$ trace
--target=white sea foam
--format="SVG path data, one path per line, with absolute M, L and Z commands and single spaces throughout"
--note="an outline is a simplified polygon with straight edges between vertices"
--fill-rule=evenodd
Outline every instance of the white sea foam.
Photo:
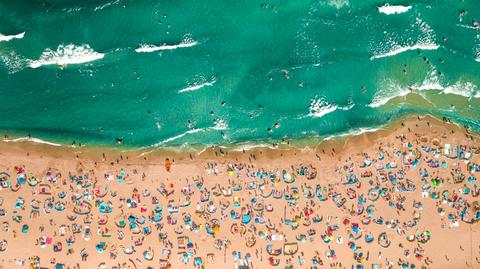
M 439 45 L 433 44 L 414 44 L 416 45 L 408 46 L 400 46 L 396 47 L 389 51 L 388 52 L 375 55 L 374 55 L 369 59 L 372 60 L 387 57 L 393 56 L 407 51 L 416 50 L 435 50 L 439 48 Z
M 102 5 L 95 7 L 94 10 L 95 11 L 101 10 L 109 6 L 118 4 L 120 1 L 121 0 L 116 0 L 112 2 L 108 2 Z
M 138 48 L 135 51 L 139 53 L 146 53 L 158 51 L 169 50 L 174 50 L 178 48 L 185 48 L 192 47 L 198 44 L 198 42 L 194 40 L 189 37 L 185 37 L 182 42 L 176 45 L 170 45 L 164 44 L 160 46 L 156 45 L 148 44 L 143 44 Z
M 216 121 L 215 119 L 214 126 L 212 127 L 210 127 L 214 130 L 226 130 L 228 129 L 228 125 L 226 121 L 222 119 L 217 119 Z
M 438 75 L 438 71 L 436 68 L 432 68 L 429 73 L 428 73 L 424 79 L 421 84 L 416 84 L 410 87 L 410 88 L 414 89 L 418 91 L 434 90 L 438 90 L 440 91 L 444 89 L 444 88 L 443 84 Z
M 29 66 L 32 68 L 36 68 L 47 65 L 60 65 L 60 66 L 72 64 L 78 64 L 90 62 L 98 60 L 103 58 L 104 54 L 94 51 L 90 46 L 85 44 L 78 46 L 71 44 L 65 45 L 61 44 L 63 45 L 59 45 L 56 51 L 54 51 L 48 48 L 42 53 L 38 60 L 34 60 L 30 61 Z
M 382 106 L 389 102 L 392 99 L 399 97 L 403 97 L 407 95 L 415 90 L 417 93 L 430 90 L 442 91 L 444 88 L 443 83 L 438 76 L 438 71 L 434 68 L 433 67 L 429 73 L 426 76 L 421 83 L 419 83 L 409 86 L 402 86 L 397 82 L 393 80 L 387 80 L 382 83 L 381 84 L 372 101 L 368 106 L 374 108 Z
M 19 55 L 14 51 L 9 52 L 11 53 L 0 55 L 0 60 L 4 63 L 7 68 L 9 73 L 13 73 L 17 72 L 21 70 L 28 64 L 29 60 Z
M 464 28 L 476 30 L 480 29 L 480 26 L 469 25 L 461 24 L 455 24 L 458 26 Z
M 329 0 L 328 4 L 331 6 L 333 6 L 337 8 L 337 9 L 341 9 L 342 7 L 347 6 L 349 5 L 349 1 L 347 0 Z
M 4 41 L 7 42 L 13 39 L 22 39 L 24 37 L 25 33 L 26 32 L 24 32 L 14 35 L 4 35 L 0 33 L 0 42 Z
M 388 80 L 382 84 L 374 96 L 371 103 L 367 106 L 374 108 L 379 107 L 384 105 L 392 99 L 398 97 L 406 96 L 406 95 L 410 93 L 410 90 L 406 89 L 394 81 L 392 80 Z
M 185 132 L 175 136 L 171 137 L 168 138 L 159 142 L 148 147 L 147 148 L 155 147 L 159 147 L 164 145 L 168 143 L 179 139 L 189 134 L 191 134 L 208 131 L 211 130 L 217 131 L 222 130 L 227 130 L 228 128 L 228 124 L 225 120 L 221 119 L 217 119 L 216 121 L 215 119 L 214 125 L 209 127 L 203 128 L 197 128 L 191 129 Z
M 179 90 L 178 93 L 182 93 L 186 92 L 193 91 L 200 89 L 204 87 L 208 87 L 213 86 L 216 82 L 216 80 L 215 79 L 210 82 L 206 82 L 199 84 L 194 84 L 186 88 Z
M 400 90 L 397 94 L 389 95 L 385 96 L 375 95 L 372 101 L 368 106 L 374 108 L 382 106 L 389 102 L 390 100 L 395 98 L 398 97 L 403 97 L 409 94 L 411 92 L 408 90 Z
M 379 45 L 377 43 L 375 46 L 373 55 L 369 59 L 373 60 L 381 58 L 394 56 L 408 51 L 417 50 L 437 50 L 440 46 L 435 43 L 436 36 L 432 28 L 427 24 L 420 19 L 418 17 L 415 22 L 412 26 L 412 31 L 420 27 L 420 33 L 416 38 L 412 39 L 410 38 L 405 41 L 397 41 L 399 38 L 394 35 L 387 34 L 388 37 L 386 41 Z
M 40 144 L 45 144 L 53 146 L 62 146 L 59 144 L 50 142 L 42 140 L 38 138 L 30 137 L 19 137 L 21 138 L 9 139 L 5 139 L 1 141 L 8 142 L 30 142 Z
M 389 15 L 394 14 L 398 14 L 406 12 L 412 8 L 412 6 L 391 5 L 388 4 L 377 8 L 380 13 L 383 13 Z
M 191 134 L 201 132 L 206 130 L 202 128 L 198 128 L 196 129 L 192 129 L 178 135 L 168 138 L 153 145 L 150 147 L 158 147 L 170 142 L 177 140 L 189 134 Z
M 418 91 L 435 90 L 443 90 L 444 88 L 443 86 L 438 83 L 434 83 L 430 84 L 426 83 L 422 83 L 420 86 L 416 86 L 416 85 L 409 87 Z
M 355 105 L 354 103 L 350 103 L 352 104 L 342 107 L 338 107 L 338 109 L 345 111 L 347 111 L 353 108 Z
M 325 100 L 322 98 L 316 98 L 311 101 L 309 108 L 309 113 L 307 117 L 319 118 L 324 116 L 337 110 L 338 106 L 329 103 Z
M 451 94 L 461 96 L 468 98 L 471 98 L 476 96 L 474 94 L 477 88 L 477 86 L 470 82 L 461 80 L 459 81 L 458 81 L 454 84 L 446 87 L 443 91 L 443 93 L 447 94 Z
M 253 143 L 245 142 L 247 143 L 239 143 L 235 145 L 231 148 L 223 147 L 221 148 L 226 148 L 230 151 L 237 152 L 248 151 L 252 149 L 259 148 L 265 148 L 274 149 L 278 148 L 272 145 L 273 144 L 261 143 L 257 144 Z
M 418 83 L 411 86 L 403 86 L 392 80 L 388 80 L 380 86 L 372 101 L 368 106 L 374 108 L 382 106 L 389 102 L 393 98 L 405 96 L 412 92 L 419 94 L 423 97 L 427 98 L 421 93 L 427 91 L 436 91 L 440 94 L 450 94 L 470 98 L 478 98 L 479 93 L 475 94 L 477 91 L 477 86 L 471 82 L 460 79 L 453 84 L 448 84 L 440 79 L 436 69 L 432 67 L 432 70 L 427 74 L 422 83 Z
M 374 127 L 370 128 L 359 128 L 350 130 L 346 132 L 335 135 L 332 135 L 324 138 L 323 140 L 326 141 L 337 138 L 342 137 L 357 136 L 362 134 L 375 132 L 383 129 L 383 127 Z
M 317 63 L 322 62 L 321 55 L 322 57 L 322 47 L 318 41 L 318 39 L 315 34 L 314 28 L 316 24 L 312 24 L 309 20 L 304 20 L 301 25 L 298 32 L 296 37 L 294 38 L 295 42 L 295 46 L 293 51 L 296 57 L 304 62 L 313 63 Z M 310 66 L 308 65 L 300 65 L 300 67 Z
M 300 119 L 308 117 L 313 118 L 320 118 L 337 110 L 337 109 L 345 111 L 347 111 L 351 109 L 356 105 L 352 103 L 346 106 L 340 106 L 333 104 L 328 103 L 324 98 L 320 97 L 321 98 L 316 98 L 312 99 L 310 104 L 309 107 L 309 113 L 303 116 L 299 117 Z

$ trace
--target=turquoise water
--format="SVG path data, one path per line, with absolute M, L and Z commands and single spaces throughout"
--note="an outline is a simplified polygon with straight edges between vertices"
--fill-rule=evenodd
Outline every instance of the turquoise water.
M 36 1 L 17 0 L 0 2 L 0 113 L 0 130 L 11 135 L 24 136 L 30 133 L 34 137 L 54 142 L 115 145 L 118 137 L 128 146 L 171 146 L 185 144 L 216 144 L 267 141 L 329 136 L 381 125 L 407 114 L 428 113 L 441 117 L 445 116 L 476 129 L 480 129 L 480 32 L 478 25 L 480 10 L 478 0 L 452 1 L 390 1 L 390 5 L 402 5 L 393 9 L 402 13 L 392 14 L 377 7 L 386 5 L 384 1 L 310 0 L 229 1 L 225 0 L 133 1 L 54 0 Z

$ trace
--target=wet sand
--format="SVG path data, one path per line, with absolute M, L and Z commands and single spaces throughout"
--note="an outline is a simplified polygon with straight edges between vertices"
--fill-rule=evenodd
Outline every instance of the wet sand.
M 57 263 L 69 268 L 158 268 L 165 264 L 171 264 L 171 268 L 195 268 L 195 261 L 206 268 L 238 268 L 242 264 L 251 268 L 275 268 L 271 263 L 278 263 L 277 268 L 348 268 L 362 264 L 366 268 L 390 268 L 414 265 L 419 268 L 480 268 L 480 226 L 477 222 L 469 223 L 476 215 L 479 198 L 476 178 L 480 173 L 467 170 L 470 164 L 480 164 L 478 137 L 458 126 L 427 116 L 405 118 L 380 131 L 323 142 L 305 149 L 281 148 L 277 149 L 257 148 L 244 152 L 213 148 L 200 153 L 158 151 L 150 152 L 58 147 L 28 143 L 0 142 L 0 172 L 9 173 L 11 187 L 0 191 L 5 216 L 0 216 L 2 227 L 0 238 L 9 244 L 0 255 L 2 268 L 30 268 L 29 258 L 37 255 L 43 268 L 54 268 Z M 445 148 L 446 143 L 455 148 L 465 144 L 465 151 L 472 154 L 467 160 L 432 154 L 437 149 Z M 29 184 L 15 186 L 20 175 L 33 178 Z M 378 198 L 369 196 L 369 191 L 376 188 L 382 195 Z M 421 197 L 426 193 L 430 196 L 438 193 L 446 195 L 437 199 Z M 92 230 L 88 241 L 84 239 L 86 225 Z M 39 206 L 38 212 L 31 213 L 33 199 Z M 166 172 L 165 159 L 171 160 L 171 170 Z M 92 205 L 90 214 L 82 215 L 88 204 Z M 55 253 L 54 247 L 60 241 L 62 250 Z M 52 238 L 51 242 L 42 243 L 42 236 Z M 81 255 L 82 249 L 89 255 L 83 262 Z M 122 218 L 127 226 L 116 225 Z M 22 234 L 22 227 L 26 224 L 29 230 Z M 377 240 L 384 232 L 387 240 Z M 373 242 L 367 242 L 366 235 L 373 237 Z M 105 244 L 100 253 L 95 247 Z M 407 236 L 414 236 L 413 242 L 407 241 Z M 99 208 L 104 208 L 111 213 L 102 213 Z M 125 253 L 133 246 L 134 253 Z M 168 197 L 160 192 L 172 192 Z M 288 249 L 295 253 L 287 256 Z M 44 206 L 50 201 L 53 207 Z M 433 165 L 437 159 L 440 167 Z M 439 207 L 445 212 L 439 215 Z M 134 217 L 130 225 L 129 216 Z M 66 241 L 74 238 L 70 245 Z M 269 254 L 270 249 L 278 252 Z

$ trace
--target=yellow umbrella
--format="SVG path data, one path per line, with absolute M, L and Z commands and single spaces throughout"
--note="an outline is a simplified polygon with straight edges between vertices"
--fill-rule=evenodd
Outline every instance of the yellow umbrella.
M 214 234 L 218 234 L 219 232 L 219 228 L 221 228 L 217 225 L 216 225 L 214 226 L 213 226 L 212 230 Z

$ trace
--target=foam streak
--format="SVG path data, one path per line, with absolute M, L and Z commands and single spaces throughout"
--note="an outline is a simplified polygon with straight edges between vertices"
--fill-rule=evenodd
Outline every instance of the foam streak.
M 0 33 L 0 42 L 4 42 L 3 41 L 7 42 L 13 39 L 22 39 L 24 37 L 25 33 L 26 32 L 21 32 L 23 33 L 20 33 L 16 35 L 4 35 Z

